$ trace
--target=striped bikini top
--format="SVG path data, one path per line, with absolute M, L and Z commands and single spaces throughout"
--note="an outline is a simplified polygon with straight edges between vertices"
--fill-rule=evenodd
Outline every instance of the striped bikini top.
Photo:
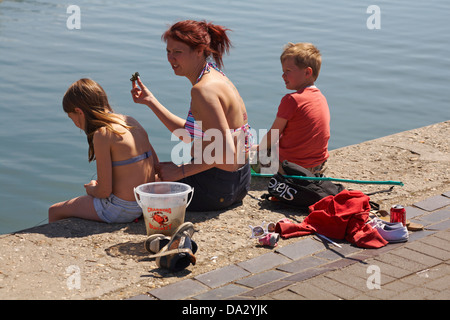
M 188 114 L 185 124 L 185 128 L 189 133 L 192 139 L 199 139 L 204 136 L 204 132 L 197 123 L 190 108 Z M 247 122 L 242 127 L 235 129 L 230 129 L 232 134 L 241 130 L 245 133 L 245 151 L 248 152 L 252 145 L 252 135 L 250 131 L 251 128 Z M 198 83 L 204 74 L 205 72 L 209 72 L 211 67 L 220 73 L 225 76 L 225 74 L 218 68 L 216 64 L 209 62 L 207 62 L 204 68 L 197 79 L 196 83 Z

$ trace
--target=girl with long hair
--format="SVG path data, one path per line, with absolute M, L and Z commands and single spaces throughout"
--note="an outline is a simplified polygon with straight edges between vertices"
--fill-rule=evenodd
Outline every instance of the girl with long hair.
M 109 103 L 106 93 L 98 83 L 89 79 L 80 79 L 69 87 L 63 98 L 63 109 L 76 126 L 86 133 L 89 148 L 88 157 L 90 162 L 95 160 L 97 168 L 97 179 L 85 184 L 86 195 L 52 205 L 49 209 L 49 223 L 69 217 L 77 217 L 86 219 L 111 223 L 120 223 L 131 222 L 142 215 L 142 210 L 135 200 L 133 188 L 141 184 L 155 181 L 155 167 L 158 163 L 158 158 L 143 127 L 132 117 L 115 113 Z

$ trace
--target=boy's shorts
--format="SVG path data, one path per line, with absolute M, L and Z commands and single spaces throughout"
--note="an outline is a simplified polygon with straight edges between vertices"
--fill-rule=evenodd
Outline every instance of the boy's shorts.
M 107 198 L 93 198 L 94 206 L 98 216 L 102 221 L 109 223 L 126 223 L 131 222 L 138 218 L 142 215 L 142 210 L 136 201 L 129 201 L 123 200 L 112 194 Z
M 211 211 L 222 210 L 227 208 L 242 201 L 250 189 L 251 171 L 249 163 L 247 163 L 237 171 L 231 172 L 216 168 L 212 168 L 194 175 L 184 178 L 178 181 L 189 185 L 194 188 L 193 198 L 186 211 Z

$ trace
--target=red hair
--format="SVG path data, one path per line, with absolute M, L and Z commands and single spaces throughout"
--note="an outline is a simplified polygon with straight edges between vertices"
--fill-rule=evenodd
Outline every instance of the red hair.
M 166 43 L 168 38 L 185 43 L 192 49 L 195 50 L 199 49 L 204 51 L 205 59 L 212 55 L 214 60 L 220 69 L 223 65 L 222 57 L 224 52 L 228 53 L 231 46 L 231 42 L 226 33 L 229 29 L 219 25 L 215 25 L 206 21 L 184 20 L 185 21 L 180 21 L 174 24 L 162 35 L 162 38 Z

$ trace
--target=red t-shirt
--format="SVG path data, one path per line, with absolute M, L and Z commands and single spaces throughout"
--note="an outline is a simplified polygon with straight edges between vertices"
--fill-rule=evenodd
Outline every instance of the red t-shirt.
M 328 148 L 328 141 L 330 137 L 330 113 L 326 99 L 317 87 L 311 86 L 293 93 L 288 94 L 283 97 L 278 108 L 277 117 L 288 120 L 285 129 L 280 133 L 279 146 L 279 157 L 280 161 L 287 160 L 306 168 L 310 168 L 321 164 L 329 157 Z

